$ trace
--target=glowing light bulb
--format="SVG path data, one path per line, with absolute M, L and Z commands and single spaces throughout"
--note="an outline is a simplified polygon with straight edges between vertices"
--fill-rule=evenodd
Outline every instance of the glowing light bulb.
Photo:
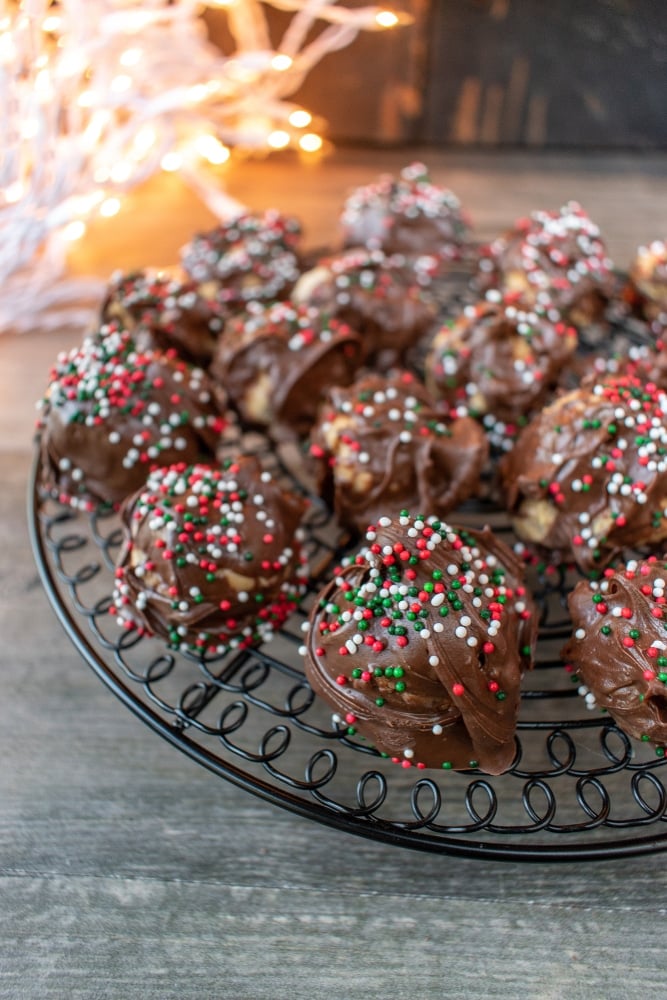
M 201 157 L 214 165 L 219 165 L 227 161 L 230 156 L 230 151 L 214 136 L 210 134 L 202 134 L 195 142 L 195 148 Z
M 304 109 L 297 109 L 289 115 L 288 120 L 291 125 L 296 128 L 306 128 L 312 121 L 312 115 Z
M 3 192 L 5 202 L 11 204 L 18 202 L 23 195 L 25 189 L 21 181 L 16 181 L 5 188 Z
M 51 15 L 46 17 L 42 24 L 42 29 L 47 33 L 52 33 L 57 32 L 60 28 L 63 20 L 57 15 Z
M 305 152 L 311 153 L 316 152 L 322 148 L 323 142 L 322 138 L 318 135 L 314 133 L 308 133 L 299 138 L 299 147 Z
M 286 54 L 277 53 L 272 59 L 271 64 L 272 68 L 277 71 L 286 71 L 292 66 L 293 62 L 292 58 Z
M 143 53 L 141 49 L 137 47 L 127 49 L 121 53 L 119 60 L 121 65 L 127 68 L 135 66 L 140 62 L 143 55 Z
M 160 161 L 160 165 L 163 171 L 168 172 L 176 172 L 181 168 L 183 161 L 182 156 L 177 151 L 172 151 L 165 154 Z
M 100 206 L 99 211 L 101 216 L 108 218 L 115 216 L 119 212 L 121 205 L 119 198 L 112 197 L 104 200 Z
M 137 133 L 134 138 L 133 143 L 135 154 L 139 159 L 147 154 L 154 145 L 157 139 L 156 129 L 151 126 L 143 126 Z
M 120 74 L 111 80 L 111 90 L 116 93 L 121 93 L 130 90 L 133 85 L 132 77 L 126 74 Z
M 113 182 L 118 184 L 122 184 L 129 180 L 132 175 L 132 165 L 125 161 L 121 161 L 114 164 L 110 171 L 110 177 Z
M 396 26 L 399 22 L 399 17 L 394 12 L 387 10 L 381 10 L 376 14 L 375 19 L 378 26 L 384 29 L 388 29 Z
M 290 134 L 284 130 L 277 129 L 268 134 L 266 141 L 270 148 L 275 149 L 281 149 L 287 147 L 290 142 Z
M 83 237 L 86 231 L 86 224 L 81 220 L 76 220 L 69 223 L 63 230 L 63 235 L 66 240 L 73 242 Z

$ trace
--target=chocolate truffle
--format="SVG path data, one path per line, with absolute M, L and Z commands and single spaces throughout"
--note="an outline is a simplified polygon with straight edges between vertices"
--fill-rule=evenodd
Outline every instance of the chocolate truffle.
M 631 305 L 634 313 L 646 321 L 656 335 L 663 336 L 667 330 L 667 247 L 664 241 L 656 240 L 647 246 L 639 247 L 629 269 L 628 282 L 625 292 L 625 298 Z
M 432 182 L 425 164 L 416 162 L 403 169 L 397 177 L 386 174 L 373 183 L 357 188 L 345 201 L 340 221 L 343 247 L 366 247 L 372 250 L 381 250 L 388 255 L 399 254 L 419 266 L 419 260 L 430 256 L 436 268 L 444 262 L 459 259 L 468 238 L 468 224 L 458 199 L 453 192 Z
M 577 331 L 562 320 L 556 310 L 550 311 L 539 305 L 526 306 L 515 296 L 490 292 L 485 300 L 467 306 L 461 315 L 443 325 L 433 338 L 425 363 L 425 381 L 435 398 L 445 401 L 451 407 L 464 407 L 467 412 L 483 422 L 494 442 L 506 448 L 511 446 L 520 426 L 544 403 L 558 382 L 559 375 L 577 346 Z
M 211 361 L 217 340 L 227 316 L 227 310 L 221 305 L 202 296 L 195 283 L 162 272 L 142 271 L 114 274 L 108 286 L 101 313 L 102 323 L 117 321 L 120 326 L 132 331 L 135 340 L 141 348 L 174 349 L 188 362 L 206 367 Z
M 667 536 L 667 394 L 628 375 L 572 390 L 545 409 L 522 431 L 513 450 L 500 461 L 500 475 L 517 535 L 574 562 L 587 573 L 603 566 L 623 548 L 657 544 Z
M 313 690 L 333 708 L 340 732 L 364 736 L 383 754 L 406 766 L 452 769 L 477 768 L 495 775 L 510 768 L 515 757 L 515 734 L 522 672 L 531 665 L 537 620 L 515 555 L 489 531 L 465 531 L 431 519 L 426 520 L 403 513 L 395 518 L 383 517 L 368 532 L 362 551 L 336 571 L 334 579 L 323 588 L 311 614 L 305 643 L 306 673 Z
M 424 334 L 432 328 L 436 320 L 436 308 L 416 281 L 408 277 L 406 270 L 395 266 L 380 252 L 354 250 L 338 255 L 322 258 L 316 266 L 302 275 L 293 290 L 292 297 L 295 302 L 310 304 L 350 325 L 361 336 L 365 358 L 377 370 L 385 371 L 403 361 L 408 351 L 417 345 Z
M 318 464 L 320 493 L 332 504 L 339 522 L 352 530 L 363 532 L 383 514 L 394 514 L 406 507 L 442 516 L 476 492 L 487 453 L 487 444 L 482 430 L 472 418 L 465 417 L 450 419 L 439 412 L 423 385 L 411 373 L 403 372 L 389 377 L 373 374 L 362 377 L 349 387 L 333 387 L 311 436 L 311 454 Z
M 667 636 L 664 629 L 667 618 L 667 559 L 653 556 L 643 561 L 631 561 L 615 570 L 608 569 L 599 583 L 580 582 L 570 594 L 568 600 L 573 622 L 573 635 L 562 653 L 583 683 L 587 707 L 605 710 L 626 733 L 642 741 L 657 744 L 657 755 L 662 757 L 667 739 Z
M 213 457 L 226 422 L 224 414 L 226 399 L 223 391 L 209 380 L 204 372 L 177 358 L 173 352 L 139 351 L 130 333 L 113 323 L 104 326 L 75 349 L 60 355 L 52 370 L 39 422 L 43 482 L 63 502 L 88 510 L 100 504 L 117 505 L 143 484 L 152 466 L 183 460 L 192 462 L 203 456 Z
M 182 266 L 193 281 L 199 285 L 202 296 L 232 308 L 242 307 L 250 300 L 272 300 L 286 297 L 300 273 L 300 266 L 297 251 L 301 235 L 301 226 L 297 220 L 271 209 L 261 213 L 244 213 L 209 231 L 196 235 L 181 251 Z
M 113 610 L 124 628 L 138 628 L 166 639 L 171 647 L 194 653 L 219 654 L 265 641 L 282 625 L 301 599 L 303 586 L 298 528 L 306 505 L 300 497 L 283 489 L 260 465 L 255 457 L 243 456 L 225 461 L 222 467 L 178 464 L 153 470 L 144 486 L 123 505 L 122 514 L 126 537 L 118 558 Z
M 569 322 L 581 326 L 600 320 L 615 285 L 613 267 L 599 230 L 577 202 L 569 202 L 557 211 L 535 210 L 529 217 L 517 220 L 513 228 L 480 250 L 478 283 L 483 289 L 497 288 L 503 292 L 518 292 L 528 304 L 553 305 L 564 313 Z
M 210 373 L 225 387 L 243 422 L 247 425 L 263 428 L 275 439 L 306 436 L 314 422 L 325 392 L 331 385 L 348 385 L 361 361 L 361 341 L 346 323 L 335 318 L 330 318 L 315 308 L 286 301 L 269 305 L 250 303 L 246 311 L 227 321 Z

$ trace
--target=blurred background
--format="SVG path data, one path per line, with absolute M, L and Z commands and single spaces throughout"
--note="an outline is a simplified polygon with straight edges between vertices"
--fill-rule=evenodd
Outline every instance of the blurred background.
M 667 146 L 667 18 L 664 0 L 564 0 L 552 4 L 541 0 L 402 0 L 400 7 L 415 19 L 412 26 L 384 35 L 380 45 L 375 35 L 362 32 L 351 46 L 327 57 L 311 71 L 295 98 L 328 122 L 328 135 L 336 144 L 427 144 L 439 147 L 534 147 L 633 149 L 658 149 Z M 223 10 L 210 10 L 206 14 L 212 36 L 224 49 L 230 42 Z M 291 15 L 267 7 L 272 34 L 281 35 Z

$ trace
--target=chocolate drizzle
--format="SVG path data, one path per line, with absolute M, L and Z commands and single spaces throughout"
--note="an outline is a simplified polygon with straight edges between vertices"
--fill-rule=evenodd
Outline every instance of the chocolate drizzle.
M 63 501 L 89 510 L 101 503 L 116 505 L 144 483 L 150 469 L 156 465 L 214 457 L 225 424 L 226 395 L 199 369 L 189 366 L 172 352 L 139 351 L 131 334 L 113 323 L 104 326 L 79 347 L 61 355 L 52 369 L 39 423 L 41 434 L 42 473 L 45 485 Z
M 586 573 L 602 567 L 623 548 L 657 544 L 667 536 L 667 394 L 629 375 L 573 390 L 549 406 L 523 430 L 513 450 L 500 461 L 500 476 L 518 537 L 556 553 L 561 558 L 573 560 Z
M 607 711 L 623 730 L 637 739 L 659 745 L 664 756 L 664 746 L 667 742 L 667 600 L 665 593 L 667 578 L 667 563 L 664 558 L 652 557 L 643 561 L 632 561 L 619 569 L 607 571 L 600 583 L 580 582 L 568 598 L 573 624 L 573 635 L 563 651 L 563 655 L 586 687 L 585 694 L 589 707 Z
M 464 531 L 437 521 L 411 517 L 405 511 L 395 518 L 382 517 L 366 536 L 367 544 L 338 571 L 321 593 L 311 615 L 306 644 L 306 673 L 314 690 L 337 711 L 337 724 L 369 739 L 384 754 L 406 766 L 464 769 L 477 767 L 494 775 L 509 769 L 515 757 L 515 732 L 521 674 L 530 666 L 537 623 L 517 558 L 489 531 Z
M 226 389 L 244 424 L 265 429 L 275 439 L 307 436 L 327 389 L 333 385 L 348 385 L 361 360 L 361 340 L 347 324 L 335 318 L 330 318 L 312 306 L 298 306 L 288 301 L 270 305 L 251 304 L 246 311 L 228 322 L 218 346 L 210 372 Z
M 306 506 L 301 498 L 282 489 L 252 456 L 227 460 L 222 467 L 177 465 L 153 471 L 144 488 L 126 501 L 121 512 L 126 535 L 118 560 L 113 606 L 124 627 L 139 628 L 167 639 L 170 646 L 194 652 L 218 654 L 266 640 L 296 607 L 303 591 L 303 580 L 299 580 L 301 559 L 297 530 Z
M 483 432 L 475 421 L 467 417 L 450 419 L 439 412 L 423 385 L 409 372 L 401 372 L 389 377 L 365 375 L 348 388 L 336 387 L 331 390 L 311 435 L 311 454 L 318 465 L 320 493 L 332 504 L 340 522 L 360 533 L 384 514 L 395 514 L 404 507 L 442 516 L 475 492 L 488 451 Z

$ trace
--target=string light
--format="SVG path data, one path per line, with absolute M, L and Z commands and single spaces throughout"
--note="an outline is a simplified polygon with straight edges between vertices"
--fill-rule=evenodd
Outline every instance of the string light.
M 124 192 L 160 170 L 181 174 L 218 218 L 236 213 L 244 207 L 223 194 L 218 173 L 236 147 L 263 152 L 293 147 L 306 154 L 316 154 L 324 147 L 310 112 L 288 101 L 312 67 L 326 55 L 351 43 L 360 31 L 386 29 L 406 22 L 406 17 L 376 6 L 350 7 L 328 0 L 87 0 L 14 0 L 0 4 L 0 104 L 3 109 L 3 154 L 0 158 L 0 330 L 75 323 L 91 314 L 72 304 L 87 291 L 99 297 L 100 285 L 64 281 L 68 243 L 85 235 L 87 218 L 96 212 L 106 219 L 120 212 Z M 205 6 L 225 12 L 236 50 L 227 56 L 209 40 L 201 14 Z M 294 15 L 274 47 L 266 18 L 266 6 Z M 36 319 L 35 302 L 43 305 L 43 314 Z

